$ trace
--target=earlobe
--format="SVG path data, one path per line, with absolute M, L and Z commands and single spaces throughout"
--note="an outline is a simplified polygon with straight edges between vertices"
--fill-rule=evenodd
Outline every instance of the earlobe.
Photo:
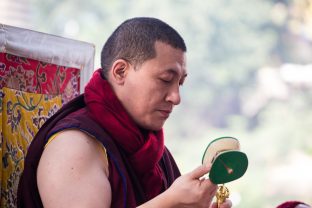
M 129 63 L 124 60 L 120 59 L 118 59 L 113 63 L 111 71 L 112 73 L 112 77 L 115 82 L 120 85 L 123 85 L 126 77 L 129 66 Z

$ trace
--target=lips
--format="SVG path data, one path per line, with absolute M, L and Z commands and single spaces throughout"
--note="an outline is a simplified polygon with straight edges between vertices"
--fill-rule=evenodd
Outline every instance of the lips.
M 163 117 L 168 118 L 169 116 L 172 111 L 173 110 L 159 110 L 159 111 Z

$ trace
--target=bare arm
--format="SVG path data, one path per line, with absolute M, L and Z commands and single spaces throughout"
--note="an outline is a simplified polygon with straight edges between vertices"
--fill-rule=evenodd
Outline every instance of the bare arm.
M 81 131 L 75 130 L 66 130 L 68 131 L 61 132 L 45 149 L 40 160 L 37 172 L 37 179 L 38 187 L 42 202 L 45 208 L 52 208 L 57 207 L 61 208 L 76 207 L 100 208 L 110 207 L 111 201 L 111 189 L 107 174 L 107 167 L 105 167 L 105 156 L 100 149 L 97 141 Z
M 108 180 L 107 164 L 102 151 L 99 148 L 98 142 L 84 133 L 76 130 L 69 130 L 61 133 L 47 146 L 40 160 L 37 172 L 37 179 L 39 191 L 43 204 L 45 208 L 64 207 L 71 207 L 106 208 L 110 207 L 112 194 L 110 184 Z M 168 190 L 138 207 L 141 208 L 156 208 L 161 207 L 165 208 L 186 207 L 203 207 L 208 208 L 216 191 L 216 186 L 206 179 L 199 179 L 204 175 L 209 172 L 209 167 L 201 166 L 191 172 L 180 177 L 176 180 Z M 228 201 L 220 207 L 227 208 L 231 207 L 231 203 Z M 212 207 L 216 207 L 215 203 Z

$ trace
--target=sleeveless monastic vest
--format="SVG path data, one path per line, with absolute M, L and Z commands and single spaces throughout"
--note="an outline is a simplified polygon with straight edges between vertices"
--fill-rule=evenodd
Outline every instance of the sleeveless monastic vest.
M 146 201 L 145 195 L 142 188 L 139 180 L 134 171 L 129 164 L 123 152 L 110 136 L 104 131 L 104 129 L 91 118 L 85 104 L 83 95 L 81 95 L 68 103 L 49 119 L 44 124 L 36 135 L 29 148 L 25 161 L 23 173 L 19 183 L 17 201 L 18 207 L 25 208 L 39 208 L 43 207 L 37 186 L 36 173 L 40 158 L 48 139 L 54 134 L 65 129 L 74 128 L 83 131 L 96 139 L 103 144 L 107 152 L 109 167 L 109 179 L 112 191 L 112 202 L 111 207 L 116 208 L 130 208 L 138 206 Z M 180 176 L 179 170 L 172 156 L 166 147 L 164 153 L 160 161 L 160 165 L 163 172 L 163 179 L 166 189 L 171 185 L 176 178 Z M 115 193 L 122 193 L 122 195 L 118 195 Z M 123 189 L 121 191 L 117 189 Z

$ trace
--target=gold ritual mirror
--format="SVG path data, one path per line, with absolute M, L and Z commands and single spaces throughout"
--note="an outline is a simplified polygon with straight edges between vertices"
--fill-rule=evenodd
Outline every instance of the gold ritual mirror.
M 229 197 L 229 190 L 224 185 L 224 184 L 237 179 L 243 176 L 247 169 L 248 165 L 248 159 L 246 154 L 240 151 L 240 144 L 237 138 L 231 137 L 222 137 L 215 139 L 209 143 L 204 153 L 202 160 L 202 164 L 211 164 L 211 168 L 209 174 L 209 178 L 212 183 L 220 185 L 216 195 L 218 206 L 223 202 Z

